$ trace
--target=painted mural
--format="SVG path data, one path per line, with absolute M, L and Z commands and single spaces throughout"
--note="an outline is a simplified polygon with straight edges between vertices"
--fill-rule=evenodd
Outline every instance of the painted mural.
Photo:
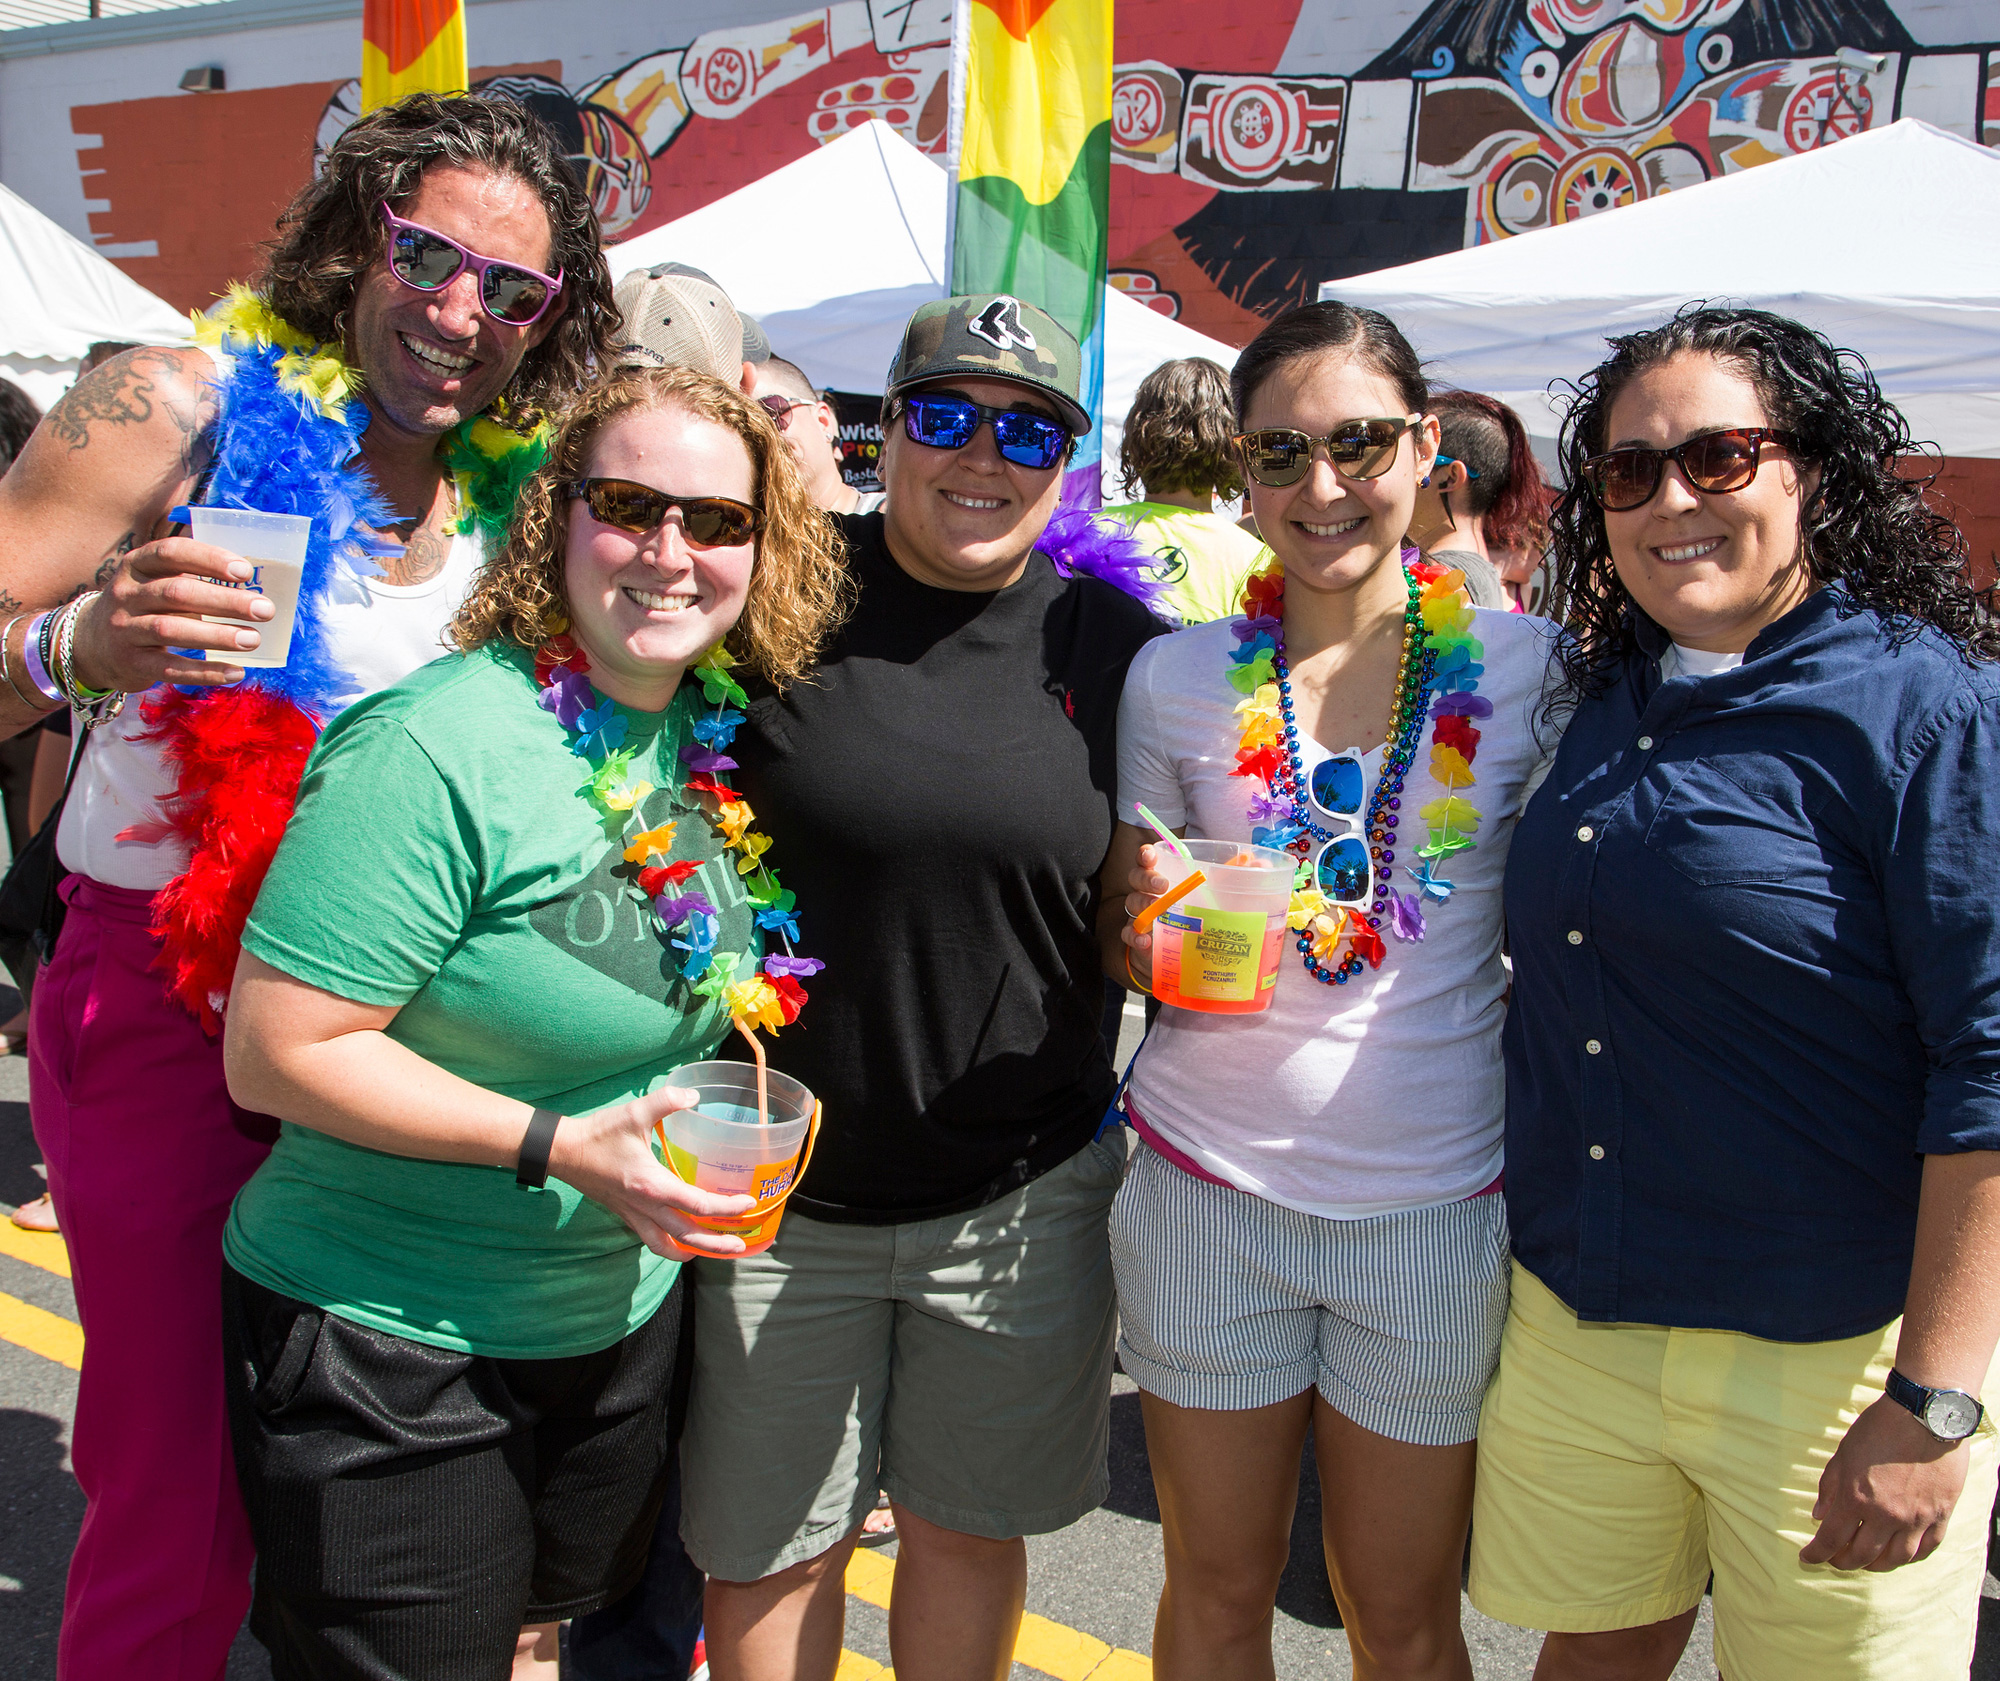
M 1275 0 L 1224 19 L 1188 0 L 1119 0 L 1114 78 L 1113 282 L 1146 305 L 1234 343 L 1329 280 L 1597 214 L 1824 145 L 1909 114 L 2000 146 L 2000 9 L 1987 0 L 1927 0 L 1921 42 L 1893 0 L 1373 0 Z M 646 53 L 588 83 L 566 80 L 560 58 L 474 70 L 478 82 L 537 108 L 563 138 L 611 239 L 628 237 L 698 207 L 874 117 L 941 159 L 947 146 L 950 0 L 851 0 L 808 12 L 746 0 L 742 21 Z M 71 128 L 103 143 L 80 151 L 95 234 L 135 277 L 178 304 L 197 306 L 250 266 L 274 212 L 357 109 L 356 82 L 76 106 Z M 194 244 L 175 210 L 196 180 L 225 203 Z M 552 12 L 550 49 L 588 25 L 588 0 Z

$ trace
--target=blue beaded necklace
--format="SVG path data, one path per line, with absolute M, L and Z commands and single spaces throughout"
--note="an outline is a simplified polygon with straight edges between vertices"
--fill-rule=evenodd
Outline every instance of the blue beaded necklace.
M 1408 574 L 1408 596 L 1396 699 L 1385 743 L 1388 750 L 1363 821 L 1363 830 L 1374 864 L 1374 899 L 1365 920 L 1378 942 L 1395 858 L 1394 847 L 1405 777 L 1414 760 L 1427 712 L 1426 699 L 1436 675 L 1437 654 L 1425 646 L 1420 580 Z M 1274 793 L 1289 799 L 1299 832 L 1285 848 L 1303 862 L 1316 844 L 1336 839 L 1335 833 L 1314 821 L 1300 748 L 1281 618 L 1272 633 L 1285 758 Z M 1301 930 L 1296 942 L 1305 970 L 1324 985 L 1343 985 L 1363 971 L 1364 961 L 1352 943 L 1336 963 L 1327 964 L 1313 954 L 1310 930 Z

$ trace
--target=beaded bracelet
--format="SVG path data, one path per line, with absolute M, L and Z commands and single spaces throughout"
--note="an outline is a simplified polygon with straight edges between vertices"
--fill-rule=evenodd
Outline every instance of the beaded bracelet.
M 23 664 L 30 681 L 51 706 L 65 704 L 67 698 L 55 684 L 49 673 L 49 633 L 56 613 L 52 610 L 43 612 L 31 621 L 24 636 Z

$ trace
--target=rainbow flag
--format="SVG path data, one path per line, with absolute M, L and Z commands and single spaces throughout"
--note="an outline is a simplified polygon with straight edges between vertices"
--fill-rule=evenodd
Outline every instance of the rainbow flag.
M 362 43 L 362 111 L 371 111 L 413 92 L 463 93 L 469 84 L 462 0 L 364 0 Z
M 1113 0 L 961 0 L 954 45 L 959 90 L 950 288 L 954 294 L 1005 292 L 1042 307 L 1075 334 L 1083 348 L 1082 405 L 1102 421 L 1103 303 L 1108 247 Z M 1101 423 L 1080 446 L 1066 489 L 1070 500 L 1098 505 Z

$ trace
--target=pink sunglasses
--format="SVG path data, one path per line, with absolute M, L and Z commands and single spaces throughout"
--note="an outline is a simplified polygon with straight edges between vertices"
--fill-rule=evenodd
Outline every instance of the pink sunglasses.
M 482 309 L 497 322 L 518 328 L 532 325 L 545 314 L 564 286 L 561 271 L 553 277 L 525 267 L 482 256 L 436 231 L 394 215 L 384 203 L 379 209 L 391 232 L 389 255 L 390 269 L 402 283 L 420 292 L 441 292 L 469 267 L 478 276 Z

